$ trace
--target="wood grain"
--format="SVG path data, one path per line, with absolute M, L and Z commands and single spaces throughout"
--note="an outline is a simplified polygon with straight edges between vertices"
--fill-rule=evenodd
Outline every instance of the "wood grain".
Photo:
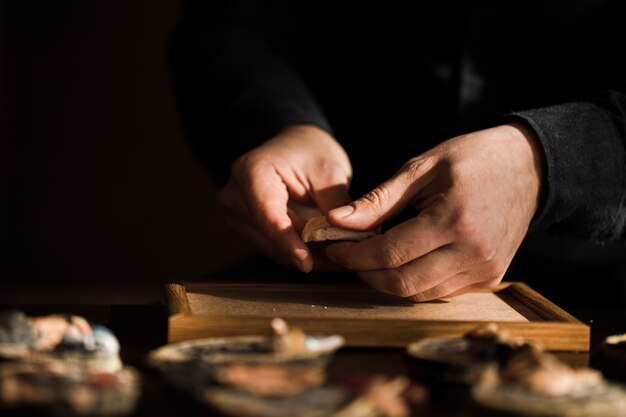
M 525 317 L 492 292 L 478 292 L 467 294 L 451 299 L 420 303 L 402 299 L 376 291 L 365 285 L 332 285 L 284 283 L 280 285 L 215 283 L 209 286 L 203 285 L 189 285 L 187 294 L 189 305 L 194 315 L 213 316 L 219 315 L 234 316 L 251 316 L 271 318 L 277 316 L 285 318 L 323 318 L 331 320 L 338 319 L 384 319 L 407 320 L 487 321 L 497 317 L 499 321 L 528 321 Z
M 184 285 L 180 283 L 170 282 L 164 284 L 163 289 L 163 294 L 165 299 L 165 303 L 168 308 L 170 315 L 179 314 L 190 314 L 192 313 L 188 298 L 186 289 Z

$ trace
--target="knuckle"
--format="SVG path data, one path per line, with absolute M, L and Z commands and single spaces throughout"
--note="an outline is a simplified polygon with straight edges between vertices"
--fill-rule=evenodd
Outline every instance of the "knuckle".
M 498 286 L 501 280 L 500 278 L 496 278 L 482 283 L 481 286 L 484 289 L 492 289 Z
M 406 252 L 396 245 L 387 244 L 382 247 L 378 253 L 377 263 L 383 267 L 388 268 L 394 268 L 403 265 L 409 261 L 409 257 Z
M 381 206 L 389 199 L 390 195 L 389 189 L 386 186 L 382 185 L 375 188 L 363 196 L 360 200 L 375 206 Z
M 495 259 L 497 249 L 494 244 L 484 242 L 478 244 L 475 249 L 477 258 L 485 262 L 489 262 L 495 265 L 500 264 Z
M 417 301 L 429 301 L 444 298 L 454 292 L 454 287 L 441 283 L 433 287 L 427 289 L 421 292 L 416 294 L 411 298 Z
M 387 282 L 388 288 L 389 293 L 404 298 L 412 296 L 416 293 L 414 286 L 411 284 L 407 278 L 399 275 L 392 275 Z
M 484 226 L 476 217 L 466 210 L 462 210 L 455 211 L 450 220 L 450 224 L 458 239 L 467 243 L 467 252 L 474 263 L 484 263 L 493 260 L 497 252 L 497 246 L 492 240 L 485 236 Z
M 409 297 L 410 300 L 417 302 L 421 302 L 428 301 L 429 299 L 428 297 L 423 294 L 425 293 L 418 293 Z
M 450 221 L 451 226 L 456 232 L 457 236 L 463 237 L 474 236 L 480 229 L 477 221 L 474 216 L 470 215 L 472 214 L 466 210 L 461 208 L 455 211 L 452 215 Z
M 427 290 L 421 293 L 421 296 L 422 300 L 420 301 L 427 301 L 442 298 L 451 293 L 451 291 L 447 290 L 445 287 L 440 285 L 440 286 L 435 287 Z
M 412 158 L 404 163 L 404 164 L 400 170 L 410 177 L 416 177 L 421 175 L 424 170 L 425 160 L 421 158 Z
M 506 262 L 503 260 L 498 258 L 494 258 L 489 262 L 486 273 L 485 275 L 490 278 L 500 279 L 505 273 L 507 268 Z
M 497 246 L 490 241 L 485 239 L 481 239 L 479 240 L 475 240 L 470 246 L 470 254 L 474 261 L 478 263 L 484 263 L 488 262 L 494 264 L 499 264 L 496 258 Z

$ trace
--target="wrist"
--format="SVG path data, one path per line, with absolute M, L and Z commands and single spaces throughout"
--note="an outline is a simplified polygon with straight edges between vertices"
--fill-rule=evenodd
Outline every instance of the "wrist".
M 525 166 L 531 177 L 532 188 L 536 190 L 536 213 L 544 203 L 547 177 L 546 172 L 546 157 L 541 143 L 534 130 L 526 123 L 522 121 L 516 121 L 505 125 L 513 129 L 516 141 L 522 150 L 521 154 L 525 156 L 523 159 Z

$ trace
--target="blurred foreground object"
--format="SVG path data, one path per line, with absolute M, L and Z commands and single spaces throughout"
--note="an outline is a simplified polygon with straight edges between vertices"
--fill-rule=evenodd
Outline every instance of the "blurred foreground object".
M 58 314 L 36 317 L 30 317 L 18 310 L 0 311 L 0 409 L 13 411 L 32 410 L 45 415 L 62 416 L 84 415 L 103 416 L 129 414 L 134 410 L 140 393 L 140 379 L 136 370 L 123 364 L 119 356 L 120 348 L 119 341 L 107 327 L 92 325 L 83 317 L 70 314 Z

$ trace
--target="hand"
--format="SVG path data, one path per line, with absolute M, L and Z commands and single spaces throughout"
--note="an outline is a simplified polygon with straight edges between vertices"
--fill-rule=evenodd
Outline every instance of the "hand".
M 287 266 L 291 264 L 305 273 L 313 269 L 313 257 L 309 249 L 301 240 L 300 234 L 307 217 L 293 207 L 307 207 L 317 214 L 350 202 L 348 189 L 352 173 L 350 161 L 344 150 L 328 133 L 313 125 L 296 125 L 288 128 L 262 145 L 243 155 L 232 166 L 230 179 L 220 193 L 220 202 L 226 210 L 229 223 L 261 252 L 274 260 Z
M 325 249 L 329 258 L 357 272 L 363 281 L 380 291 L 420 301 L 456 296 L 474 290 L 492 288 L 499 283 L 523 239 L 540 200 L 543 171 L 543 156 L 533 132 L 523 124 L 514 123 L 480 131 L 450 139 L 422 155 L 408 161 L 392 178 L 349 205 L 332 210 L 327 215 L 328 221 L 336 226 L 364 231 L 380 225 L 411 204 L 419 210 L 417 216 L 394 227 L 382 234 L 357 243 L 342 242 L 330 245 Z

